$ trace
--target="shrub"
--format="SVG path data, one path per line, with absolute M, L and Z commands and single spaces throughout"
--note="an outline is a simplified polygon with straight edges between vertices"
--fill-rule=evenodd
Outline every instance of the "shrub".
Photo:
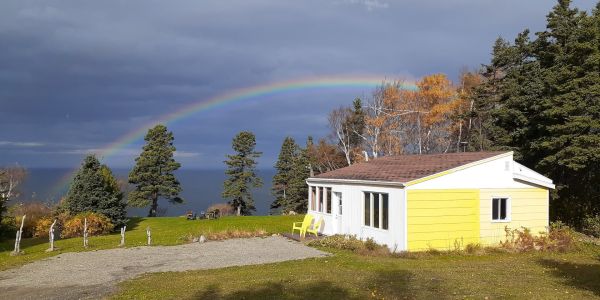
M 33 236 L 36 237 L 46 237 L 49 235 L 49 231 L 52 224 L 54 220 L 50 217 L 43 217 L 38 220 L 35 225 Z M 56 230 L 55 228 L 55 232 L 56 234 Z
M 482 251 L 481 245 L 478 243 L 470 243 L 466 245 L 464 250 L 469 254 L 473 254 L 478 253 Z
M 377 244 L 372 238 L 369 238 L 364 241 L 359 240 L 354 236 L 335 235 L 327 237 L 321 239 L 310 241 L 307 245 L 314 246 L 318 246 L 352 251 L 362 255 L 379 256 L 389 256 L 391 251 L 385 246 Z
M 591 215 L 584 218 L 583 223 L 583 233 L 595 237 L 600 238 L 600 214 L 597 214 L 599 215 L 591 216 Z
M 84 227 L 85 220 L 87 217 L 88 233 L 90 236 L 106 234 L 110 232 L 114 227 L 109 218 L 99 213 L 94 213 L 88 212 L 78 214 L 66 220 L 61 233 L 61 237 L 65 238 L 82 236 Z
M 219 216 L 229 216 L 235 214 L 235 211 L 233 207 L 227 203 L 216 203 L 208 207 L 207 212 L 218 212 Z
M 505 229 L 506 235 L 506 240 L 500 243 L 503 248 L 509 250 L 521 252 L 536 250 L 549 251 L 557 251 L 564 252 L 573 249 L 575 245 L 573 230 L 561 222 L 551 223 L 548 232 L 540 232 L 538 236 L 533 236 L 528 228 L 510 230 L 507 226 Z
M 16 230 L 20 228 L 22 215 L 26 215 L 24 224 L 22 237 L 30 237 L 34 236 L 36 224 L 40 219 L 50 217 L 52 213 L 52 209 L 50 205 L 40 202 L 29 202 L 25 203 L 19 203 L 12 206 L 9 210 L 9 214 Z

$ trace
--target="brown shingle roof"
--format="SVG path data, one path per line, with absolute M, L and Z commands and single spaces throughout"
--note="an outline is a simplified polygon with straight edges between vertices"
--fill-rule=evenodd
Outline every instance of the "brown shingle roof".
M 497 152 L 472 152 L 441 154 L 415 155 L 406 155 L 390 156 L 373 159 L 367 162 L 360 163 L 318 175 L 313 178 L 334 179 L 341 179 L 394 182 L 404 183 L 474 162 L 502 154 L 508 152 L 504 151 Z

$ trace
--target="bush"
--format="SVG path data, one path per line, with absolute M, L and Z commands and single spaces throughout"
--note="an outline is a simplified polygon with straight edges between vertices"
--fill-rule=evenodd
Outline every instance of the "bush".
M 547 232 L 540 232 L 538 236 L 533 236 L 528 228 L 524 228 L 511 230 L 505 226 L 506 240 L 500 243 L 503 248 L 514 251 L 523 252 L 535 250 L 548 251 L 557 251 L 564 252 L 573 249 L 575 245 L 574 238 L 574 234 L 572 229 L 561 222 L 555 222 L 550 225 Z
M 235 210 L 232 206 L 227 203 L 218 203 L 216 204 L 212 204 L 212 205 L 208 207 L 207 212 L 216 212 L 221 216 L 228 216 L 233 215 L 235 214 Z
M 26 203 L 20 203 L 16 204 L 9 208 L 9 212 L 10 218 L 14 225 L 15 230 L 19 230 L 21 223 L 21 219 L 23 215 L 27 215 L 26 216 L 24 224 L 22 237 L 25 238 L 34 236 L 35 230 L 37 223 L 40 219 L 50 217 L 52 213 L 52 209 L 50 205 L 40 202 L 28 202 Z
M 49 231 L 54 219 L 53 219 L 49 217 L 44 217 L 39 219 L 36 223 L 34 230 L 33 236 L 36 237 L 45 237 L 49 236 Z M 55 232 L 56 234 L 56 230 L 55 228 Z
M 372 238 L 369 238 L 364 241 L 359 240 L 355 236 L 333 235 L 322 239 L 314 240 L 309 242 L 308 245 L 313 246 L 318 246 L 352 251 L 362 255 L 381 256 L 390 256 L 390 251 L 386 246 L 377 244 Z
M 114 226 L 111 222 L 109 218 L 101 214 L 97 213 L 88 212 L 78 214 L 68 219 L 64 222 L 61 234 L 61 238 L 66 238 L 82 236 L 84 227 L 85 220 L 87 217 L 88 232 L 89 236 L 100 235 L 109 233 L 113 230 Z
M 482 251 L 481 245 L 478 243 L 470 243 L 466 245 L 464 250 L 469 254 L 474 254 L 478 253 Z
M 583 219 L 583 233 L 595 237 L 600 238 L 600 214 L 597 215 L 593 216 L 590 215 Z

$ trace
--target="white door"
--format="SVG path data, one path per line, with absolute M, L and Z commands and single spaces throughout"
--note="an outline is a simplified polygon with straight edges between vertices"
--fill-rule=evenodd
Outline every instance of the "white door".
M 336 228 L 335 233 L 339 234 L 343 234 L 343 220 L 342 222 L 343 216 L 342 217 L 343 209 L 343 202 L 342 193 L 340 192 L 334 192 L 333 207 L 335 211 L 334 215 L 335 217 L 335 221 L 334 221 Z

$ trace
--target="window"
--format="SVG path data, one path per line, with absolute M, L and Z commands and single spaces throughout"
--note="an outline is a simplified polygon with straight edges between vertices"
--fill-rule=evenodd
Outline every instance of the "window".
M 316 187 L 312 186 L 314 187 L 311 187 L 311 198 L 310 209 L 313 209 L 311 210 L 316 211 Z
M 495 221 L 506 221 L 510 220 L 509 215 L 509 209 L 508 205 L 509 199 L 507 198 L 493 198 L 492 201 L 492 220 Z
M 318 211 L 321 212 L 323 211 L 323 189 L 322 187 L 318 187 Z
M 331 213 L 332 202 L 331 197 L 332 199 L 332 188 L 328 187 L 327 189 L 326 187 L 326 213 Z
M 342 215 L 342 194 L 339 192 L 335 192 L 336 197 L 338 200 L 338 215 Z
M 371 200 L 370 202 L 371 193 L 365 192 L 364 195 L 364 225 L 367 226 L 371 226 L 370 220 L 371 222 L 370 204 Z
M 368 192 L 364 192 L 364 225 L 376 228 L 384 229 L 388 230 L 388 211 L 389 203 L 388 194 Z

